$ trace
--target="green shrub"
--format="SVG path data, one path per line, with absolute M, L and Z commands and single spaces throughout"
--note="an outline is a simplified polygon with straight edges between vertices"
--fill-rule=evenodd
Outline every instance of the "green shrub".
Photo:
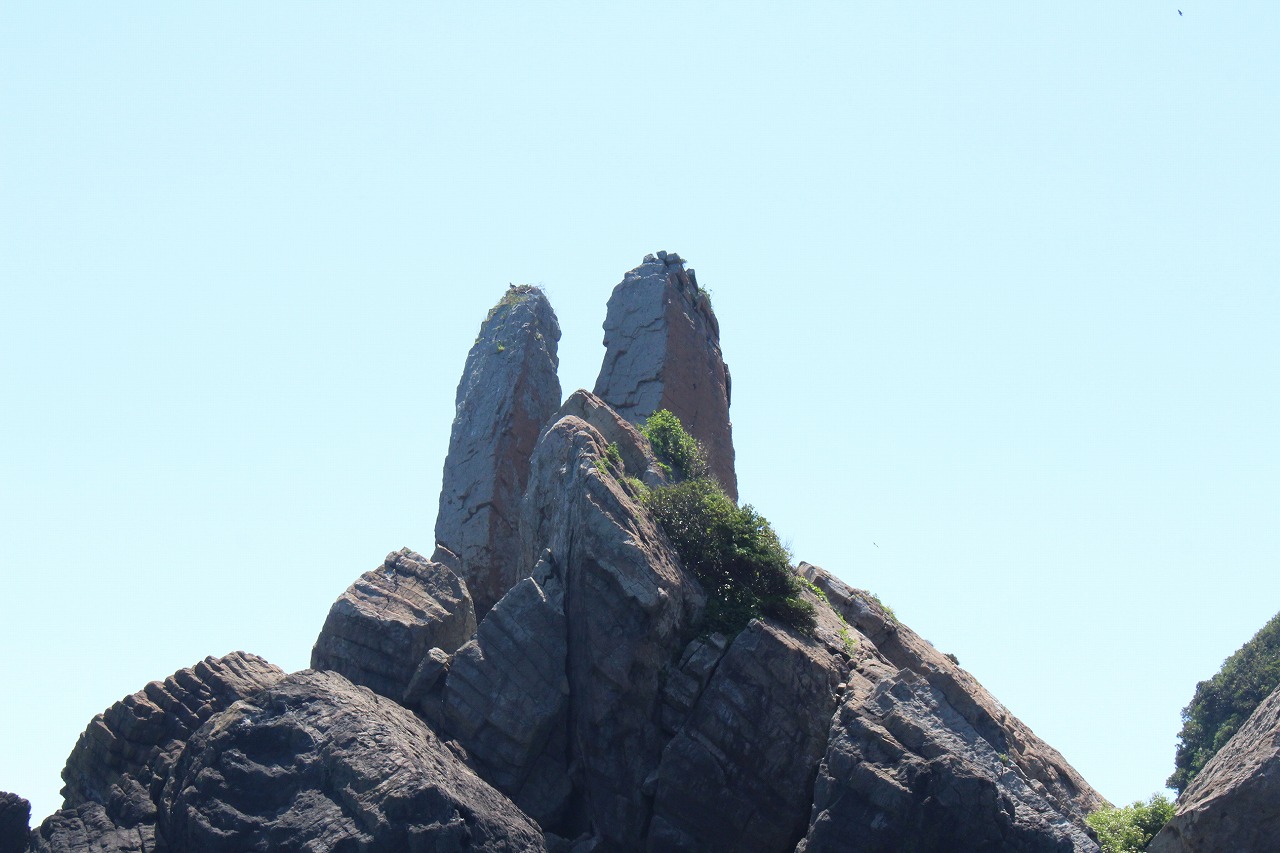
M 1139 801 L 1122 808 L 1104 808 L 1089 815 L 1085 821 L 1097 833 L 1103 853 L 1142 853 L 1153 837 L 1173 816 L 1175 807 L 1173 803 L 1161 794 L 1155 794 L 1145 803 Z
M 1224 746 L 1264 699 L 1280 684 L 1280 614 L 1276 614 L 1252 639 L 1225 661 L 1219 672 L 1210 679 L 1197 684 L 1192 700 L 1181 712 L 1183 724 L 1175 757 L 1175 770 L 1165 784 L 1181 793 L 1211 758 Z
M 689 480 L 707 477 L 709 473 L 705 452 L 699 443 L 685 431 L 678 417 L 665 408 L 650 415 L 640 427 L 640 431 L 648 440 L 659 461 L 682 479 Z
M 802 582 L 790 567 L 789 556 L 769 523 L 750 506 L 738 507 L 717 484 L 705 477 L 649 490 L 642 500 L 666 534 L 685 566 L 694 573 L 708 594 L 705 628 L 709 630 L 735 635 L 753 618 L 765 614 L 801 630 L 812 630 L 815 608 L 801 597 Z

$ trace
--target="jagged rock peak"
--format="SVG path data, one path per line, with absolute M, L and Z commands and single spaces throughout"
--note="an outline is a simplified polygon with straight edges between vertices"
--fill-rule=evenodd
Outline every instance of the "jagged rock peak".
M 486 318 L 468 356 L 456 396 L 456 410 L 444 473 L 434 537 L 440 548 L 432 559 L 451 565 L 466 581 L 480 619 L 531 568 L 517 563 L 519 506 L 528 480 L 530 455 L 545 424 L 561 403 L 557 349 L 561 332 L 546 294 L 533 285 L 510 286 Z
M 408 548 L 389 553 L 381 565 L 358 578 L 332 606 L 311 654 L 312 669 L 337 671 L 353 682 L 401 703 L 411 704 L 415 676 L 433 649 L 450 655 L 474 634 L 477 622 L 473 604 L 464 581 L 444 564 L 431 561 Z
M 1275 850 L 1280 843 L 1280 687 L 1259 705 L 1236 733 L 1196 776 L 1179 799 L 1174 817 L 1151 842 L 1148 849 L 1152 853 L 1213 853 L 1217 851 L 1240 851 L 1250 853 Z
M 27 800 L 15 794 L 0 791 L 0 853 L 22 853 L 27 848 L 31 807 Z
M 713 475 L 735 500 L 738 494 L 730 417 L 731 378 L 720 349 L 718 324 L 706 292 L 699 287 L 693 270 L 685 270 L 686 261 L 674 253 L 660 252 L 646 256 L 642 264 L 628 272 L 612 292 L 604 325 L 606 354 L 593 392 L 633 423 L 639 423 L 654 412 L 665 408 L 679 417 L 686 430 L 704 445 Z

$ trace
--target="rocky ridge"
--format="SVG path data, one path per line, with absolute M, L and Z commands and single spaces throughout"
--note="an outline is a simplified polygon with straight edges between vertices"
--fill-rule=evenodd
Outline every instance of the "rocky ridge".
M 511 288 L 487 318 L 463 372 L 431 560 L 406 547 L 360 577 L 335 601 L 315 643 L 311 669 L 289 676 L 249 654 L 210 659 L 128 698 L 96 719 L 67 764 L 67 806 L 43 823 L 27 849 L 45 851 L 419 850 L 682 851 L 1098 851 L 1082 817 L 1104 802 L 1072 768 L 962 670 L 876 603 L 816 566 L 798 566 L 818 616 L 811 632 L 756 618 L 733 638 L 699 629 L 708 597 L 650 517 L 640 496 L 669 477 L 635 423 L 664 406 L 687 419 L 724 487 L 735 489 L 727 375 L 711 306 L 679 256 L 658 253 L 626 276 L 610 298 L 605 362 L 595 394 L 579 390 L 561 405 L 554 373 L 558 327 L 544 295 L 532 288 Z

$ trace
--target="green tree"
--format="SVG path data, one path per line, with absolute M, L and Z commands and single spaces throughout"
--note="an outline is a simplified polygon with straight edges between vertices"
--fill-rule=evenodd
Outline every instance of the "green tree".
M 1097 833 L 1103 853 L 1142 853 L 1151 840 L 1174 815 L 1174 804 L 1163 795 L 1155 794 L 1145 803 L 1139 801 L 1121 808 L 1105 808 L 1090 814 L 1085 821 Z
M 1280 683 L 1280 614 L 1276 614 L 1252 639 L 1225 661 L 1220 671 L 1209 680 L 1198 683 L 1192 700 L 1181 712 L 1183 724 L 1175 757 L 1175 770 L 1165 784 L 1181 793 L 1213 756 L 1224 746 L 1258 706 Z

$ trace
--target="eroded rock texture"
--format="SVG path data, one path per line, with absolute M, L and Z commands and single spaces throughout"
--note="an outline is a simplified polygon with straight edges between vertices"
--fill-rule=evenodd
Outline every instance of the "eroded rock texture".
M 1179 798 L 1174 818 L 1153 840 L 1147 849 L 1153 853 L 1266 853 L 1280 849 L 1280 688 L 1276 689 L 1254 712 L 1230 740 L 1205 766 Z
M 737 493 L 732 428 L 729 416 L 731 379 L 720 350 L 719 327 L 707 296 L 698 286 L 692 270 L 684 270 L 685 261 L 677 255 L 663 252 L 647 256 L 641 265 L 627 273 L 611 294 L 604 326 L 606 353 L 594 392 L 626 419 L 637 424 L 659 409 L 666 409 L 678 416 L 687 431 L 705 446 L 713 475 L 736 501 Z
M 560 328 L 545 294 L 533 286 L 512 287 L 488 315 L 467 358 L 456 396 L 456 410 L 446 462 L 435 532 L 436 541 L 444 549 L 433 558 L 456 568 L 466 581 L 480 618 L 532 567 L 517 563 L 519 506 L 527 484 L 530 457 L 540 432 L 561 403 L 557 350 Z
M 565 673 L 570 691 L 567 730 L 572 796 L 565 818 L 553 829 L 568 838 L 592 830 L 608 845 L 639 850 L 651 812 L 648 800 L 639 791 L 657 767 L 669 736 L 659 727 L 664 675 L 680 656 L 706 599 L 652 522 L 618 477 L 597 465 L 609 444 L 598 430 L 580 418 L 566 415 L 549 428 L 536 450 L 523 517 L 526 565 L 549 559 L 563 580 L 565 624 Z M 644 451 L 634 446 L 623 451 L 623 457 Z
M 63 771 L 63 808 L 42 823 L 34 843 L 37 850 L 150 850 L 153 843 L 156 806 L 167 775 L 189 737 L 210 718 L 241 699 L 274 684 L 284 677 L 283 671 L 257 656 L 235 651 L 221 658 L 209 657 L 121 700 L 93 719 L 76 744 Z
M 28 839 L 31 807 L 27 800 L 15 794 L 0 791 L 0 853 L 22 853 L 26 848 Z
M 656 773 L 654 815 L 646 849 L 653 851 L 792 851 L 807 827 L 815 768 L 827 745 L 830 718 L 836 707 L 836 686 L 842 679 L 845 661 L 819 641 L 763 621 L 754 621 L 733 640 L 687 718 L 665 750 Z M 682 671 L 669 676 L 668 689 L 691 676 Z
M 832 723 L 830 742 L 818 770 L 810 829 L 798 850 L 880 853 L 903 850 L 929 851 L 978 850 L 1095 853 L 1098 848 L 1085 826 L 1083 817 L 1106 802 L 1053 750 L 999 704 L 972 677 L 880 607 L 870 596 L 848 587 L 821 569 L 802 563 L 802 570 L 827 596 L 848 624 L 843 633 L 852 663 L 840 709 Z
M 450 654 L 469 639 L 476 629 L 476 614 L 465 583 L 448 568 L 406 548 L 388 555 L 381 566 L 361 576 L 332 606 L 311 654 L 312 669 L 337 671 L 350 680 L 398 702 L 411 705 L 410 686 L 433 647 Z
M 457 759 L 421 720 L 401 706 L 333 673 L 304 670 L 222 713 L 192 737 L 165 788 L 157 849 L 174 853 L 235 853 L 248 850 L 279 851 L 538 851 L 546 849 L 538 826 Z

